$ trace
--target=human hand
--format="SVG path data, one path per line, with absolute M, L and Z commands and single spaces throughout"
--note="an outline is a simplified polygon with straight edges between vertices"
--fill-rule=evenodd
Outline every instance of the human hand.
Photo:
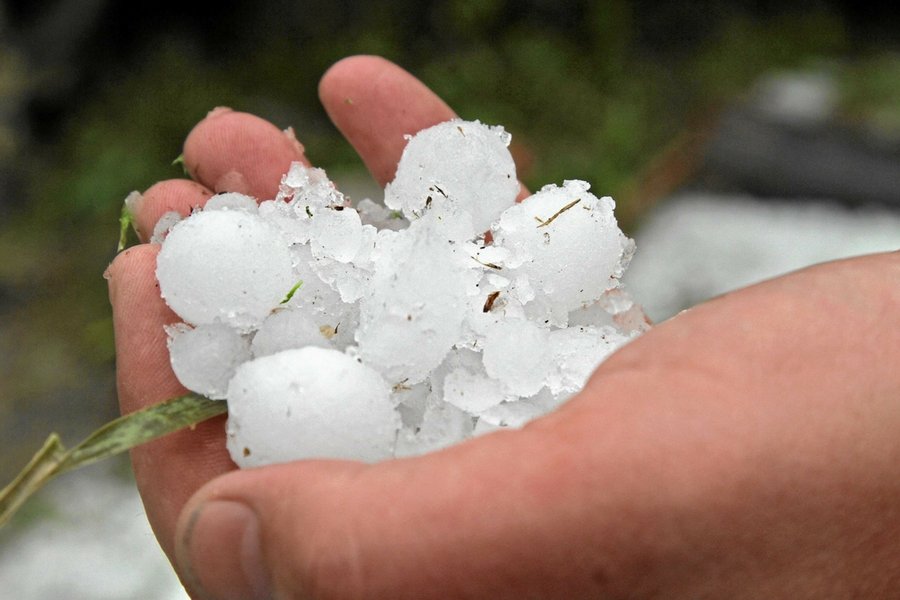
M 134 471 L 153 529 L 192 595 L 216 598 L 287 597 L 485 598 L 712 597 L 891 597 L 900 586 L 900 371 L 900 254 L 894 252 L 819 266 L 713 300 L 660 325 L 612 356 L 599 368 L 583 392 L 557 411 L 519 430 L 493 433 L 431 455 L 370 465 L 340 461 L 304 461 L 236 472 L 226 452 L 221 418 L 133 450 Z M 305 160 L 301 146 L 269 124 L 247 114 L 216 110 L 193 130 L 185 145 L 186 164 L 197 182 L 170 180 L 149 188 L 137 213 L 137 226 L 144 240 L 166 210 L 188 211 L 222 188 L 270 199 L 291 160 Z M 380 58 L 358 57 L 339 62 L 323 79 L 319 89 L 327 111 L 382 185 L 390 179 L 405 143 L 402 136 L 454 116 L 451 110 L 411 76 Z M 170 370 L 163 325 L 179 320 L 160 299 L 155 277 L 156 246 L 140 245 L 120 254 L 108 271 L 116 332 L 120 403 L 126 413 L 184 392 Z

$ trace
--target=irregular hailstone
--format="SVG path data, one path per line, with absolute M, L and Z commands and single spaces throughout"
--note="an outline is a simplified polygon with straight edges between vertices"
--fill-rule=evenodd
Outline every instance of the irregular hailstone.
M 166 327 L 171 366 L 180 383 L 190 390 L 213 399 L 224 399 L 229 382 L 238 366 L 251 358 L 250 346 L 247 340 L 232 328 L 220 323 L 202 325 L 192 328 L 184 324 L 177 324 Z
M 467 224 L 470 238 L 487 231 L 503 210 L 514 204 L 519 188 L 513 160 L 507 147 L 511 137 L 500 127 L 489 127 L 477 121 L 469 122 L 457 119 L 440 124 L 419 132 L 409 140 L 400 160 L 395 178 L 385 189 L 385 204 L 388 208 L 401 211 L 406 218 L 412 220 L 419 218 L 427 211 L 441 215 L 444 221 L 457 221 L 471 217 L 471 222 Z
M 287 304 L 303 308 L 311 313 L 320 313 L 327 316 L 336 316 L 345 307 L 338 292 L 320 277 L 316 260 L 312 255 L 310 244 L 294 244 L 290 249 L 293 265 L 294 281 L 302 281 L 302 285 L 295 293 Z
M 317 258 L 327 258 L 343 263 L 349 263 L 358 254 L 363 238 L 363 229 L 359 214 L 355 210 L 338 207 L 338 209 L 323 209 L 316 212 L 310 220 L 310 239 L 312 255 Z
M 409 222 L 399 211 L 391 210 L 382 205 L 366 198 L 359 201 L 356 208 L 364 225 L 368 224 L 373 226 L 377 229 L 383 229 L 398 230 L 408 228 Z
M 412 385 L 424 380 L 442 361 L 462 334 L 462 324 L 476 292 L 475 284 L 479 276 L 470 266 L 478 266 L 456 245 L 450 243 L 426 221 L 416 221 L 408 229 L 397 232 L 385 231 L 379 232 L 373 256 L 374 271 L 370 291 L 360 299 L 360 325 L 356 332 L 359 354 L 363 361 L 381 371 L 392 385 L 400 383 Z
M 227 427 L 227 446 L 233 460 L 241 467 L 251 467 L 302 459 L 317 458 L 351 459 L 373 462 L 391 457 L 401 420 L 390 398 L 391 389 L 377 372 L 340 351 L 313 347 L 284 351 L 247 362 L 240 366 L 230 383 L 227 396 L 229 415 Z
M 613 213 L 614 203 L 610 197 L 599 198 L 588 192 L 590 185 L 582 181 L 566 181 L 563 186 L 549 185 L 522 202 L 506 210 L 493 230 L 494 244 L 510 251 L 511 255 L 505 262 L 507 277 L 523 276 L 527 279 L 528 293 L 534 293 L 536 303 L 555 325 L 564 326 L 569 312 L 599 300 L 605 291 L 615 286 L 625 267 L 623 259 L 631 242 L 619 230 Z M 532 315 L 540 319 L 545 315 L 539 312 Z
M 621 346 L 632 338 L 611 327 L 597 327 L 571 326 L 567 328 L 554 330 L 549 333 L 549 349 L 555 369 L 547 378 L 547 385 L 551 393 L 559 399 L 566 399 L 583 389 L 590 376 L 600 363 Z
M 324 331 L 316 323 L 308 312 L 294 308 L 286 308 L 274 312 L 265 319 L 253 337 L 251 348 L 254 357 L 260 357 L 277 353 L 284 350 L 309 346 L 316 346 L 324 348 L 332 348 L 328 331 Z
M 447 374 L 443 383 L 443 400 L 470 414 L 478 414 L 504 401 L 509 396 L 503 393 L 501 383 L 480 373 L 474 373 L 464 368 L 457 368 Z
M 246 331 L 258 326 L 280 302 L 295 283 L 290 252 L 277 230 L 258 216 L 235 210 L 202 211 L 178 223 L 167 236 L 158 255 L 156 272 L 162 296 L 173 310 L 187 322 L 195 325 L 221 322 Z
M 151 244 L 162 244 L 168 234 L 175 225 L 183 219 L 182 215 L 176 211 L 168 211 L 162 215 L 154 227 L 150 241 Z
M 414 430 L 421 426 L 428 403 L 428 399 L 431 394 L 431 384 L 427 381 L 411 386 L 402 385 L 393 387 L 392 392 L 392 399 L 401 417 L 403 427 Z
M 276 197 L 276 202 L 285 202 L 294 207 L 298 215 L 304 213 L 309 209 L 311 213 L 317 208 L 329 208 L 339 206 L 347 206 L 346 198 L 334 185 L 328 178 L 326 173 L 323 169 L 306 166 L 298 162 L 292 162 L 289 170 L 282 178 L 278 193 Z
M 338 292 L 342 301 L 349 304 L 357 302 L 366 292 L 369 288 L 374 266 L 371 259 L 378 235 L 377 229 L 370 225 L 362 225 L 358 232 L 358 247 L 356 252 L 349 261 L 344 262 L 316 254 L 312 248 L 310 254 L 313 258 L 310 264 L 322 281 Z
M 288 302 L 280 307 L 299 310 L 310 316 L 325 337 L 329 339 L 334 347 L 342 350 L 355 343 L 354 336 L 359 320 L 359 303 L 345 303 L 334 287 L 340 288 L 342 281 L 338 281 L 333 285 L 323 280 L 323 261 L 312 258 L 309 244 L 291 246 L 291 254 L 294 260 L 294 270 L 295 280 L 302 283 Z M 353 266 L 331 261 L 333 266 L 348 268 Z
M 528 398 L 501 403 L 481 413 L 478 418 L 475 434 L 479 435 L 493 430 L 505 428 L 521 428 L 530 421 L 548 413 L 558 407 L 559 402 L 544 388 L 540 393 Z
M 505 393 L 525 397 L 535 395 L 544 385 L 553 368 L 551 355 L 548 350 L 549 331 L 527 320 L 510 319 L 496 322 L 488 328 L 484 340 L 483 358 L 484 366 L 488 376 L 500 382 Z
M 472 436 L 474 426 L 472 416 L 452 405 L 430 397 L 421 422 L 415 429 L 409 428 L 402 428 L 396 440 L 395 457 L 403 457 L 414 456 L 436 451 L 460 442 Z
M 258 213 L 262 219 L 277 229 L 287 244 L 308 244 L 309 240 L 309 220 L 305 214 L 302 219 L 296 215 L 293 207 L 285 202 L 274 200 L 268 200 L 259 204 Z

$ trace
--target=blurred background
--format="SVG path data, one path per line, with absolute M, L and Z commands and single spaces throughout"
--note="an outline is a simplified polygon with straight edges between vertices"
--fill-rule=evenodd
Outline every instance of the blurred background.
M 354 53 L 380 54 L 409 69 L 439 93 L 465 118 L 503 124 L 511 134 L 521 179 L 533 189 L 565 179 L 586 179 L 598 195 L 613 195 L 623 229 L 638 240 L 638 252 L 628 282 L 654 318 L 661 319 L 716 293 L 828 258 L 900 247 L 900 31 L 890 5 L 829 1 L 805 2 L 465 0 L 433 1 L 268 0 L 211 3 L 162 0 L 150 7 L 108 0 L 58 0 L 51 2 L 0 2 L 0 439 L 3 443 L 0 480 L 8 482 L 53 430 L 71 444 L 116 415 L 112 324 L 102 272 L 115 254 L 120 206 L 128 192 L 183 173 L 173 163 L 190 128 L 216 105 L 257 113 L 283 128 L 293 125 L 313 161 L 354 194 L 381 199 L 356 156 L 328 121 L 315 96 L 317 79 L 335 61 Z M 127 460 L 59 480 L 0 534 L 0 596 L 20 598 L 184 598 L 154 543 L 130 485 Z

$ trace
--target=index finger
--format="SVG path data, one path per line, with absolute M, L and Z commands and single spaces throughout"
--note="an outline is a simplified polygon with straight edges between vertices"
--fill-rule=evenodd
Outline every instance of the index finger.
M 282 176 L 295 160 L 309 166 L 302 144 L 296 138 L 291 128 L 282 131 L 270 122 L 251 114 L 220 108 L 214 110 L 191 131 L 184 143 L 184 158 L 187 169 L 196 180 L 215 192 L 238 192 L 254 196 L 261 200 L 274 199 Z

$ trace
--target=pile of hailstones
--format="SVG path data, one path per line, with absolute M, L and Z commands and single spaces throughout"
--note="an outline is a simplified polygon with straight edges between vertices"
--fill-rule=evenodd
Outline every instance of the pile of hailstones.
M 283 178 L 277 198 L 262 202 L 238 193 L 220 193 L 186 219 L 167 214 L 157 227 L 153 241 L 162 243 L 156 269 L 163 299 L 184 322 L 167 326 L 172 369 L 183 385 L 194 392 L 228 402 L 227 444 L 235 463 L 247 467 L 305 458 L 341 458 L 374 461 L 429 452 L 485 432 L 521 425 L 550 411 L 580 390 L 598 363 L 646 327 L 643 315 L 618 282 L 633 252 L 633 243 L 618 229 L 611 197 L 596 198 L 582 180 L 547 186 L 517 205 L 519 187 L 508 145 L 511 137 L 502 128 L 454 119 L 409 138 L 394 181 L 386 187 L 384 206 L 365 199 L 354 208 L 320 170 L 295 163 Z

